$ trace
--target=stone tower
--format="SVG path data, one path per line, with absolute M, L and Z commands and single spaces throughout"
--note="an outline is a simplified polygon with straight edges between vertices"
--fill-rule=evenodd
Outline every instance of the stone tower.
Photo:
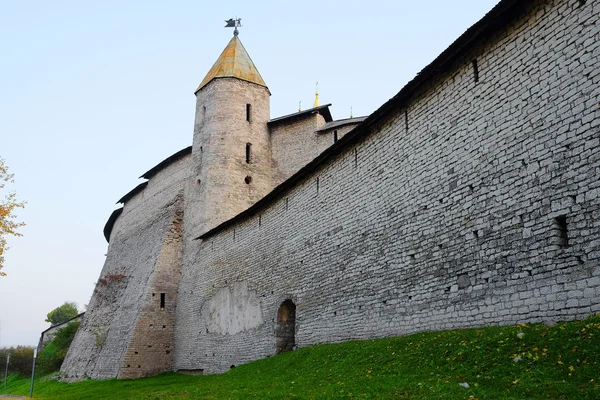
M 186 234 L 196 237 L 246 209 L 268 193 L 273 187 L 273 172 L 270 139 L 267 123 L 270 116 L 270 92 L 237 35 L 235 34 L 195 92 L 197 98 L 192 153 L 191 182 L 186 199 Z

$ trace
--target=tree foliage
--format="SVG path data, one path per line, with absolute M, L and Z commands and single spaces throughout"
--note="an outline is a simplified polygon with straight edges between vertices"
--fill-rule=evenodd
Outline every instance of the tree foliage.
M 17 229 L 25 225 L 24 223 L 15 221 L 16 217 L 14 213 L 15 209 L 24 207 L 25 203 L 26 202 L 18 201 L 14 192 L 10 192 L 5 194 L 3 199 L 0 197 L 0 277 L 7 275 L 2 270 L 4 263 L 4 253 L 8 250 L 6 238 L 9 236 L 21 236 Z M 13 182 L 13 174 L 9 174 L 8 168 L 5 164 L 4 160 L 0 157 L 0 196 L 4 191 L 6 185 Z
M 4 376 L 7 355 L 10 354 L 9 371 L 9 375 L 13 373 L 17 373 L 24 377 L 31 375 L 34 348 L 31 346 L 15 346 L 17 347 L 4 348 L 0 348 L 0 357 L 1 375 Z
M 50 322 L 53 326 L 64 322 L 78 315 L 79 313 L 77 309 L 76 303 L 72 302 L 65 302 L 64 304 L 56 308 L 48 313 L 47 316 L 46 322 Z

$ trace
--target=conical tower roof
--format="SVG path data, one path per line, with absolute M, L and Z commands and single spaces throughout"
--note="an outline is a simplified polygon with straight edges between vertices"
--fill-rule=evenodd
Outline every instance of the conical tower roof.
M 233 77 L 267 87 L 265 83 L 257 69 L 238 37 L 234 36 L 225 48 L 217 60 L 203 80 L 195 92 L 197 92 L 215 78 L 224 77 Z

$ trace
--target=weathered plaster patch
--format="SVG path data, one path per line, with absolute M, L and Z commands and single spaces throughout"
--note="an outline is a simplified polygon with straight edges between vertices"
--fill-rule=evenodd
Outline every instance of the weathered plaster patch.
M 207 323 L 207 328 L 209 333 L 225 335 L 232 335 L 255 328 L 263 323 L 263 319 L 261 305 L 254 291 L 248 288 L 247 282 L 235 282 L 231 285 L 220 289 L 208 302 L 206 306 L 205 316 Z

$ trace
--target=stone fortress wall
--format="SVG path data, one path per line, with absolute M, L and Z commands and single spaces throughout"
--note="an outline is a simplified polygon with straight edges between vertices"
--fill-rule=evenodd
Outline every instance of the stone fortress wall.
M 105 263 L 85 315 L 69 350 L 61 371 L 66 380 L 78 380 L 87 377 L 94 379 L 146 376 L 164 371 L 172 362 L 172 332 L 180 262 L 167 262 L 180 257 L 180 221 L 182 217 L 182 193 L 189 174 L 190 155 L 186 155 L 154 174 L 141 190 L 131 192 L 122 199 L 125 204 L 110 233 L 110 242 Z M 165 305 L 161 308 L 161 292 L 165 295 Z
M 600 311 L 600 69 L 599 4 L 576 0 L 504 0 L 494 9 L 515 16 L 492 19 L 502 25 L 473 36 L 455 56 L 442 54 L 449 62 L 437 63 L 435 72 L 424 73 L 355 129 L 325 121 L 324 113 L 294 115 L 281 125 L 268 120 L 268 88 L 227 78 L 217 78 L 198 91 L 194 144 L 143 175 L 148 180 L 123 197 L 124 208 L 110 217 L 104 232 L 110 240 L 107 258 L 95 291 L 60 374 L 67 380 L 141 377 L 172 370 L 214 373 L 294 346 L 405 334 L 423 330 L 579 318 Z M 235 102 L 221 101 L 215 90 L 220 87 L 240 93 Z M 254 162 L 244 162 L 245 143 L 252 143 Z M 246 196 L 255 204 L 237 216 Z M 244 117 L 249 103 L 255 119 Z M 255 178 L 247 185 L 244 175 Z
M 276 354 L 282 341 L 282 309 L 294 323 L 295 346 L 407 334 L 415 331 L 580 318 L 600 311 L 600 72 L 599 3 L 566 0 L 520 2 L 516 18 L 485 41 L 470 44 L 470 50 L 408 97 L 397 96 L 384 111 L 339 141 L 326 159 L 273 196 L 230 221 L 203 235 L 192 252 L 193 262 L 183 268 L 176 317 L 174 369 L 219 373 L 244 362 Z

